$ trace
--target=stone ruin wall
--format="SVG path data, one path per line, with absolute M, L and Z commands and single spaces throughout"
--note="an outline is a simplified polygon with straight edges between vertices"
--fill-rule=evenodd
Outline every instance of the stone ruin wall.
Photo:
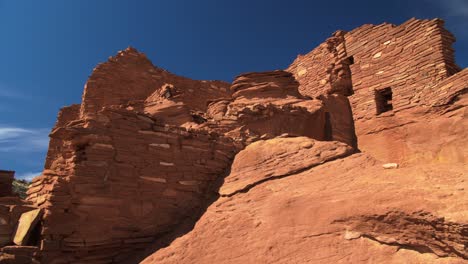
M 438 83 L 437 85 L 429 87 L 424 93 L 425 97 L 421 100 L 424 105 L 435 107 L 440 107 L 445 106 L 455 100 L 461 95 L 468 91 L 468 68 L 466 68 L 456 73 Z
M 3 254 L 8 254 L 15 255 L 15 260 L 19 263 L 24 260 L 29 261 L 34 251 L 34 247 L 30 247 L 31 234 L 19 227 L 19 223 L 25 214 L 33 213 L 37 213 L 36 207 L 24 201 L 16 194 L 12 190 L 12 184 L 15 172 L 13 171 L 0 170 L 0 250 L 0 256 Z M 9 262 L 4 262 L 3 258 L 0 262 L 5 263 L 11 263 Z M 31 238 L 34 240 L 37 236 Z
M 468 69 L 462 69 L 455 64 L 453 45 L 455 38 L 445 27 L 441 19 L 426 20 L 411 19 L 398 26 L 386 23 L 378 25 L 364 25 L 349 32 L 337 31 L 321 45 L 305 55 L 300 55 L 287 70 L 293 73 L 300 84 L 301 93 L 314 97 L 323 97 L 335 90 L 343 95 L 347 93 L 351 104 L 356 132 L 360 142 L 358 147 L 379 159 L 401 163 L 421 162 L 454 161 L 461 159 L 455 155 L 440 154 L 444 152 L 460 153 L 459 146 L 452 142 L 446 142 L 434 148 L 434 152 L 421 155 L 417 135 L 421 129 L 431 131 L 438 128 L 437 124 L 417 125 L 410 127 L 406 125 L 418 123 L 418 117 L 430 112 L 444 112 L 444 107 L 459 100 L 468 89 Z M 458 125 L 463 127 L 462 120 L 458 120 Z
M 393 94 L 392 99 L 393 113 L 419 105 L 434 105 L 433 95 L 443 96 L 437 84 L 461 70 L 455 63 L 452 44 L 455 40 L 454 36 L 443 27 L 443 21 L 439 19 L 427 20 L 411 19 L 398 26 L 386 23 L 379 25 L 364 25 L 346 33 L 339 31 L 324 43 L 306 55 L 300 55 L 287 70 L 293 73 L 301 85 L 300 89 L 302 93 L 313 97 L 324 94 L 333 89 L 338 77 L 351 78 L 353 95 L 349 96 L 352 106 L 355 121 L 375 118 L 377 111 L 375 99 L 375 91 L 390 87 Z M 463 89 L 463 86 L 451 85 L 445 94 L 455 94 L 457 89 Z M 346 64 L 351 69 L 348 75 Z
M 0 197 L 9 196 L 11 196 L 12 192 L 12 180 L 13 182 L 15 172 L 13 171 L 0 170 Z
M 230 166 L 234 156 L 244 145 L 229 133 L 240 135 L 248 130 L 256 132 L 255 141 L 263 136 L 274 137 L 283 133 L 306 134 L 319 140 L 336 140 L 357 147 L 353 118 L 359 123 L 367 119 L 376 120 L 375 90 L 391 86 L 393 93 L 393 113 L 419 104 L 435 106 L 447 104 L 457 94 L 464 92 L 468 76 L 466 69 L 460 72 L 453 59 L 453 36 L 444 29 L 441 20 L 411 20 L 399 26 L 384 24 L 378 26 L 366 25 L 350 32 L 339 31 L 310 53 L 298 57 L 288 69 L 299 82 L 299 90 L 302 94 L 318 99 L 308 100 L 299 94 L 291 96 L 282 94 L 291 83 L 288 76 L 280 72 L 261 74 L 245 84 L 246 90 L 233 94 L 227 83 L 218 81 L 196 81 L 181 77 L 155 67 L 144 55 L 131 48 L 121 52 L 96 68 L 85 86 L 82 104 L 63 108 L 53 129 L 43 175 L 35 178 L 28 192 L 28 201 L 43 210 L 42 222 L 36 227 L 40 232 L 40 240 L 37 245 L 45 263 L 102 263 L 117 262 L 146 247 L 160 236 L 173 230 L 176 225 L 202 208 L 210 195 L 209 191 Z M 293 125 L 282 121 L 289 116 L 295 116 L 292 120 Z M 248 78 L 244 74 L 233 83 Z M 196 126 L 196 119 L 206 123 Z M 315 124 L 302 124 L 308 120 Z M 251 99 L 249 93 L 256 94 Z
M 40 177 L 35 178 L 28 191 L 28 201 L 44 211 L 41 226 L 41 239 L 38 245 L 44 262 L 51 263 L 109 262 L 124 259 L 139 249 L 143 249 L 158 236 L 171 230 L 184 219 L 192 217 L 192 213 L 202 208 L 216 179 L 224 174 L 239 146 L 230 139 L 205 131 L 164 124 L 163 120 L 144 113 L 148 102 L 148 97 L 157 103 L 160 96 L 151 94 L 162 87 L 170 86 L 171 100 L 184 105 L 183 111 L 206 111 L 209 99 L 229 97 L 229 84 L 218 81 L 196 81 L 177 76 L 153 66 L 143 54 L 130 47 L 96 68 L 86 85 L 81 105 L 73 105 L 62 109 L 52 133 L 44 171 Z
M 40 240 L 38 244 L 42 261 L 49 263 L 99 263 L 118 262 L 147 247 L 160 236 L 173 231 L 174 227 L 203 208 L 205 202 L 216 194 L 210 191 L 229 168 L 235 154 L 247 143 L 246 138 L 258 140 L 260 136 L 274 137 L 283 134 L 296 135 L 308 135 L 320 140 L 333 140 L 325 137 L 324 131 L 326 127 L 325 108 L 332 108 L 339 112 L 342 107 L 349 108 L 348 101 L 330 106 L 325 101 L 304 99 L 297 91 L 298 85 L 290 73 L 281 71 L 259 74 L 254 79 L 241 76 L 243 91 L 237 91 L 235 97 L 231 97 L 231 90 L 223 88 L 223 84 L 185 79 L 178 83 L 181 78 L 167 79 L 160 83 L 153 83 L 153 92 L 145 92 L 146 99 L 120 101 L 91 95 L 106 96 L 99 90 L 103 87 L 121 87 L 118 82 L 92 76 L 91 80 L 102 81 L 86 87 L 82 105 L 73 105 L 62 109 L 52 133 L 44 171 L 40 177 L 35 178 L 28 191 L 28 201 L 43 210 L 42 222 L 36 228 L 40 230 Z M 125 63 L 116 68 L 128 69 L 118 75 L 108 74 L 120 80 L 132 80 L 123 83 L 133 83 L 135 87 L 145 87 L 147 79 L 141 77 L 139 66 L 145 63 L 146 58 L 132 49 L 128 49 L 118 54 Z M 218 119 L 203 115 L 211 120 L 201 124 L 181 118 L 176 125 L 166 124 L 169 119 L 182 116 L 193 109 L 217 115 Z M 340 131 L 333 127 L 329 129 L 353 146 L 354 126 L 345 131 Z M 213 97 L 225 98 L 226 105 L 218 107 Z M 348 124 L 352 124 L 352 116 L 340 117 Z M 197 100 L 193 100 L 192 89 L 198 89 Z M 167 86 L 171 95 L 164 96 Z M 108 63 L 114 64 L 112 57 Z
M 143 249 L 158 236 L 167 232 L 181 221 L 200 209 L 206 199 L 206 195 L 216 179 L 222 175 L 236 152 L 236 148 L 230 140 L 212 134 L 190 131 L 183 128 L 164 126 L 158 126 L 152 119 L 121 109 L 100 111 L 97 119 L 109 121 L 105 122 L 78 123 L 58 128 L 52 132 L 51 139 L 62 142 L 61 157 L 56 157 L 55 161 L 45 169 L 42 176 L 35 178 L 28 192 L 28 200 L 44 210 L 42 237 L 40 249 L 46 263 L 79 263 L 87 261 L 117 261 L 123 259 L 136 249 Z
M 163 69 L 154 66 L 147 58 L 144 54 L 139 52 L 133 48 L 129 48 L 119 52 L 116 56 L 110 57 L 108 61 L 100 64 L 93 70 L 92 74 L 85 85 L 80 110 L 80 117 L 83 118 L 94 115 L 103 107 L 113 105 L 138 105 L 146 99 L 155 91 L 155 87 L 162 87 L 166 85 L 174 88 L 174 92 L 177 96 L 176 101 L 182 101 L 186 104 L 188 108 L 197 111 L 206 111 L 207 101 L 230 96 L 229 84 L 222 81 L 196 81 L 173 74 Z

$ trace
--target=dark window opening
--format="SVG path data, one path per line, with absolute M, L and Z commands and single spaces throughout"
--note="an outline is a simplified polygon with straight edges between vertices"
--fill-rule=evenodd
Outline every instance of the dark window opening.
M 331 121 L 331 117 L 329 112 L 325 112 L 325 118 L 324 139 L 325 141 L 329 141 L 333 140 L 333 134 Z
M 350 65 L 354 64 L 354 58 L 355 57 L 351 56 L 342 61 L 345 62 L 343 63 Z
M 385 112 L 392 110 L 393 110 L 392 99 L 392 91 L 390 87 L 387 87 L 387 88 L 375 90 L 376 113 L 378 115 Z
M 31 230 L 28 238 L 27 237 L 27 241 L 26 245 L 29 246 L 40 246 L 41 236 L 42 225 L 40 221 L 33 226 L 29 227 L 33 229 Z
M 191 115 L 194 122 L 198 124 L 202 124 L 208 121 L 206 120 L 208 119 L 206 119 L 200 115 L 196 114 L 193 114 Z

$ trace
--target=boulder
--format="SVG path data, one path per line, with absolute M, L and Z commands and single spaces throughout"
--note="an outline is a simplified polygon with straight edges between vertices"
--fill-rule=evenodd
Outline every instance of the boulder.
M 328 142 L 318 141 L 305 137 L 293 137 L 291 138 L 276 138 L 268 140 L 261 140 L 251 144 L 237 154 L 231 168 L 231 172 L 225 179 L 224 183 L 221 187 L 219 193 L 225 196 L 230 196 L 239 192 L 243 192 L 254 186 L 270 179 L 285 177 L 311 168 L 318 165 L 334 159 L 342 158 L 353 153 L 353 149 L 349 146 L 343 143 L 337 142 Z
M 16 231 L 14 235 L 13 242 L 17 245 L 21 246 L 25 246 L 28 245 L 30 236 L 32 233 L 34 229 L 39 222 L 42 216 L 42 209 L 36 209 L 28 212 L 23 213 L 20 218 L 18 224 Z

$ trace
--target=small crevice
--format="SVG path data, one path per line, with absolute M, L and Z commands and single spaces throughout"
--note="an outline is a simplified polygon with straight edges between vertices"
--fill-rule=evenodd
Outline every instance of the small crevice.
M 394 211 L 390 211 L 385 214 L 375 215 L 364 215 L 332 221 L 335 223 L 344 224 L 351 227 L 351 230 L 361 233 L 361 237 L 369 239 L 385 245 L 395 246 L 401 249 L 412 250 L 421 253 L 431 253 L 441 257 L 458 257 L 464 259 L 468 259 L 468 225 L 454 222 L 445 221 L 445 219 L 440 217 L 436 217 L 427 212 L 420 211 L 409 214 L 404 212 Z

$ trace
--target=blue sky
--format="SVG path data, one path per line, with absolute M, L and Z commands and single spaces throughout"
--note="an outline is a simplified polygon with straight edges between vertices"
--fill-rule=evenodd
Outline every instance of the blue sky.
M 0 50 L 2 55 L 0 61 L 0 169 L 16 170 L 18 178 L 29 178 L 42 170 L 48 142 L 48 134 L 55 121 L 58 110 L 64 106 L 80 102 L 84 84 L 95 65 L 130 45 L 147 54 L 154 64 L 177 74 L 196 79 L 217 79 L 229 81 L 240 72 L 261 71 L 286 68 L 300 53 L 304 54 L 325 40 L 333 32 L 338 29 L 350 30 L 366 23 L 378 24 L 384 22 L 399 24 L 412 17 L 423 18 L 441 17 L 446 21 L 446 27 L 458 37 L 455 45 L 457 63 L 463 67 L 468 65 L 468 0 L 361 1 L 337 0 L 331 1 L 221 0 L 195 1 L 168 0 L 152 1 L 84 0 L 74 1 L 0 0 Z

